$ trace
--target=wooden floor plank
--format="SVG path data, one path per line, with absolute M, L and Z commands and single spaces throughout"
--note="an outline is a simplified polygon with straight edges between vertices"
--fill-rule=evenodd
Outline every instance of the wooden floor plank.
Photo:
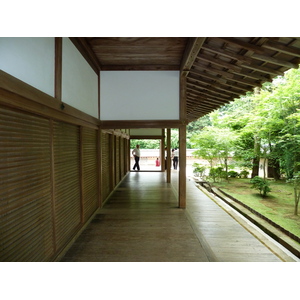
M 174 192 L 177 187 L 177 173 L 173 170 L 172 179 L 172 185 L 165 182 L 165 174 L 161 172 L 130 172 L 118 187 L 109 200 L 63 258 L 62 261 L 104 262 L 204 262 L 213 261 L 236 262 L 251 261 L 256 262 L 261 261 L 278 262 L 283 260 L 232 217 L 223 209 L 198 189 L 192 181 L 187 180 L 187 209 L 178 209 L 178 201 Z

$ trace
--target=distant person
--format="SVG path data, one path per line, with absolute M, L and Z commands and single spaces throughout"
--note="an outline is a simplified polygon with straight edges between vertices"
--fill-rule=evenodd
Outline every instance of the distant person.
M 173 164 L 174 170 L 177 170 L 179 158 L 179 149 L 177 148 L 175 148 L 173 154 Z
M 133 167 L 133 171 L 134 169 L 135 171 L 136 167 L 139 172 L 140 170 L 139 162 L 140 158 L 140 145 L 137 144 L 135 149 L 133 149 L 132 153 L 133 157 L 134 155 L 135 163 Z
M 174 165 L 174 153 L 175 149 L 172 149 L 171 152 L 171 161 L 173 161 L 173 167 Z M 172 166 L 172 163 L 171 164 Z

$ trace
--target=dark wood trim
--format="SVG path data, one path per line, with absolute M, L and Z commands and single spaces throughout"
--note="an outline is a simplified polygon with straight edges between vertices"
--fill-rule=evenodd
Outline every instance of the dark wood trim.
M 100 121 L 101 125 L 100 124 L 101 129 L 123 129 L 142 128 L 179 128 L 180 124 L 180 120 L 131 120 L 133 121 L 127 120 L 113 120 L 111 121 Z
M 157 136 L 159 135 L 154 136 L 144 135 L 130 135 L 130 139 L 150 139 L 148 140 L 155 139 L 163 139 L 163 136 Z
M 56 37 L 55 40 L 55 98 L 61 101 L 62 99 L 62 38 L 60 37 Z
M 99 62 L 96 56 L 92 50 L 90 46 L 84 37 L 71 37 L 69 38 L 78 50 L 89 64 L 96 74 L 99 74 L 101 67 Z
M 152 65 L 136 65 L 138 66 L 130 65 L 102 65 L 101 68 L 102 71 L 158 71 L 162 70 L 167 71 L 178 71 L 178 65 L 168 65 L 154 64 Z
M 291 56 L 300 57 L 300 52 L 298 48 L 295 48 L 289 45 L 290 46 L 287 46 L 283 44 L 269 40 L 265 43 L 261 47 L 269 49 L 284 53 Z
M 206 38 L 204 37 L 200 37 L 196 38 L 189 38 L 181 63 L 180 72 L 181 70 L 181 75 L 186 77 L 188 75 L 191 68 L 193 64 L 196 59 L 199 52 Z

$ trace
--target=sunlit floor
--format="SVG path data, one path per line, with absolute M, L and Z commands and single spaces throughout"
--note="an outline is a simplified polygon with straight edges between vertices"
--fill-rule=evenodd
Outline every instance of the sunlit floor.
M 260 233 L 253 234 L 253 227 L 250 231 L 246 221 L 238 222 L 213 200 L 198 189 L 193 182 L 187 179 L 187 209 L 179 209 L 175 191 L 177 186 L 177 171 L 172 171 L 172 184 L 165 183 L 165 173 L 159 172 L 130 172 L 122 182 L 102 209 L 65 255 L 62 261 L 103 262 L 206 262 L 210 261 L 229 262 L 269 262 L 294 261 L 280 252 L 274 251 L 273 244 L 270 248 L 270 241 Z

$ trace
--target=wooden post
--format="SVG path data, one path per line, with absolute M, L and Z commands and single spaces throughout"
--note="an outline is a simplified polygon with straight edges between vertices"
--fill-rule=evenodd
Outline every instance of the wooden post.
M 164 172 L 165 170 L 165 129 L 162 129 L 162 135 L 161 144 L 160 159 L 160 163 L 161 171 Z
M 97 144 L 97 152 L 98 176 L 98 204 L 101 209 L 103 201 L 102 196 L 102 131 L 100 127 L 98 127 Z
M 171 154 L 170 156 L 171 152 L 171 130 L 169 127 L 167 130 L 167 183 L 170 183 L 171 181 Z
M 185 208 L 186 206 L 186 127 L 187 126 L 183 125 L 179 127 L 179 207 L 181 208 Z
M 62 37 L 56 37 L 55 40 L 55 83 L 54 81 L 55 89 L 55 98 L 59 100 L 60 102 L 62 99 Z
M 187 78 L 182 75 L 180 77 L 180 118 L 181 124 L 179 128 L 179 188 L 179 207 L 181 208 L 185 208 L 186 206 L 186 122 L 187 124 L 186 117 L 186 79 Z

